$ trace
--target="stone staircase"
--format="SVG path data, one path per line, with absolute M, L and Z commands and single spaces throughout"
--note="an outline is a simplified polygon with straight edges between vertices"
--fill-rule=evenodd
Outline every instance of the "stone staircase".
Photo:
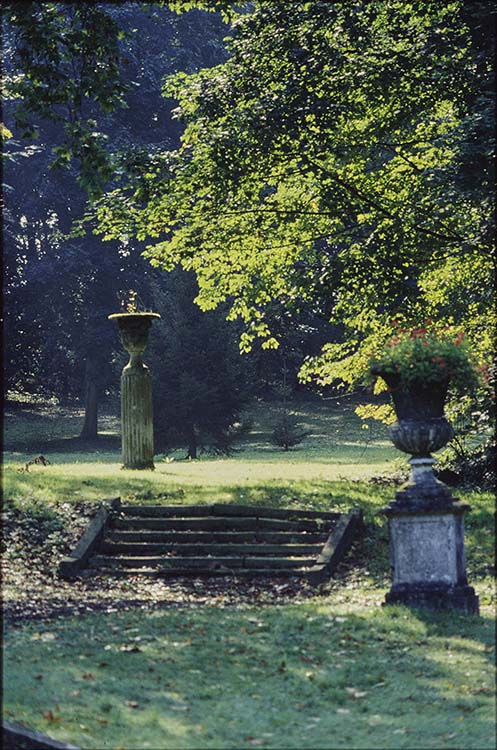
M 350 544 L 361 518 L 358 510 L 345 513 L 222 504 L 173 506 L 151 505 L 124 505 L 114 502 L 114 506 L 101 516 L 99 533 L 93 537 L 77 572 L 74 562 L 85 548 L 84 542 L 61 566 L 61 574 L 70 577 L 85 568 L 88 574 L 109 574 L 113 576 L 140 576 L 163 577 L 194 576 L 305 576 L 316 583 L 328 577 Z

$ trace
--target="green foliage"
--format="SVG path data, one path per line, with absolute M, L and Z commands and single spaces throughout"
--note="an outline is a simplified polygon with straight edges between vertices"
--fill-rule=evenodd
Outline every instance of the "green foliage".
M 305 381 L 357 383 L 367 371 L 369 358 L 385 338 L 392 315 L 401 315 L 408 326 L 420 325 L 428 316 L 447 325 L 462 325 L 479 357 L 489 361 L 494 321 L 490 248 L 492 233 L 492 142 L 493 136 L 492 3 L 480 2 L 470 8 L 459 0 L 445 4 L 396 1 L 364 4 L 301 2 L 291 4 L 256 2 L 237 13 L 228 43 L 231 55 L 225 64 L 190 75 L 181 74 L 168 78 L 164 92 L 180 101 L 176 114 L 185 125 L 181 148 L 152 162 L 154 169 L 137 184 L 109 196 L 98 205 L 99 228 L 107 237 L 129 232 L 150 243 L 147 253 L 153 264 L 170 268 L 178 264 L 196 273 L 199 285 L 198 303 L 204 311 L 229 302 L 231 318 L 242 320 L 241 346 L 245 351 L 259 338 L 270 348 L 279 344 L 271 322 L 272 306 L 320 311 L 345 328 L 345 336 L 325 346 L 321 355 L 307 360 L 301 374 Z
M 308 431 L 301 429 L 299 423 L 298 417 L 291 413 L 285 411 L 276 421 L 272 434 L 272 442 L 281 447 L 286 451 L 302 442 L 308 435 Z
M 15 136 L 5 141 L 4 186 L 4 314 L 5 318 L 4 381 L 6 388 L 57 395 L 64 403 L 82 395 L 86 359 L 92 354 L 91 371 L 100 398 L 117 389 L 119 380 L 119 343 L 113 326 L 106 317 L 117 310 L 124 290 L 135 289 L 148 304 L 151 298 L 150 281 L 158 276 L 140 255 L 140 245 L 126 238 L 103 244 L 83 227 L 77 237 L 72 231 L 72 224 L 83 216 L 87 196 L 77 179 L 85 172 L 67 136 L 69 126 L 82 148 L 85 144 L 84 129 L 88 123 L 91 140 L 96 132 L 108 134 L 109 139 L 97 139 L 116 165 L 111 178 L 118 180 L 124 169 L 138 169 L 141 153 L 176 146 L 179 138 L 177 125 L 170 119 L 171 102 L 165 102 L 160 93 L 163 74 L 180 69 L 192 70 L 225 58 L 221 41 L 225 27 L 215 15 L 197 12 L 179 17 L 163 6 L 147 11 L 143 4 L 32 4 L 33 16 L 29 16 L 27 3 L 19 3 L 20 13 L 13 19 L 15 7 L 2 5 L 4 25 L 4 85 L 8 87 L 24 80 L 25 94 L 13 100 L 11 90 L 4 102 L 5 125 Z M 115 40 L 104 19 L 99 26 L 100 12 L 108 15 L 117 32 L 119 73 L 127 106 L 105 112 L 96 99 L 103 62 L 99 57 L 98 70 L 92 71 L 90 49 L 96 45 L 107 45 L 110 56 Z M 95 76 L 82 100 L 80 110 L 71 104 L 72 88 L 65 103 L 52 101 L 50 87 L 44 83 L 39 93 L 28 90 L 35 85 L 30 77 L 20 79 L 20 66 L 47 57 L 47 71 L 77 88 L 81 79 L 71 73 L 83 67 L 82 76 Z M 38 129 L 39 139 L 21 138 L 23 131 L 15 124 L 15 113 L 27 103 L 36 105 L 37 96 L 44 97 L 51 113 L 33 112 L 28 116 Z M 88 44 L 87 67 L 76 44 L 93 17 L 98 27 Z M 56 19 L 45 36 L 36 35 L 36 18 L 48 15 L 50 5 L 57 6 Z M 91 141 L 85 167 L 97 173 L 98 166 Z M 55 154 L 61 158 L 61 169 L 51 169 Z M 20 61 L 16 52 L 20 48 L 27 50 Z M 49 56 L 58 54 L 59 66 Z M 100 29 L 110 31 L 104 40 Z
M 438 463 L 438 471 L 442 471 L 442 478 L 448 473 L 452 484 L 479 488 L 483 490 L 492 491 L 497 481 L 497 452 L 495 441 L 489 436 L 477 447 L 469 440 L 456 436 Z
M 105 134 L 98 129 L 95 112 L 106 113 L 125 105 L 124 95 L 126 87 L 121 80 L 119 66 L 119 39 L 123 36 L 118 26 L 106 9 L 96 4 L 85 3 L 69 5 L 59 3 L 15 2 L 6 4 L 4 11 L 10 32 L 15 32 L 15 46 L 11 52 L 11 68 L 5 82 L 7 98 L 17 101 L 15 119 L 17 133 L 26 138 L 39 138 L 39 121 L 50 120 L 62 125 L 63 133 L 62 142 L 53 149 L 54 157 L 51 167 L 68 166 L 73 158 L 79 163 L 78 181 L 91 198 L 98 196 L 113 173 L 113 165 Z
M 167 4 L 171 10 L 177 13 L 184 13 L 194 9 L 202 10 L 212 12 L 219 12 L 228 20 L 236 13 L 232 0 L 168 0 Z M 160 4 L 160 5 L 164 4 L 164 0 Z
M 178 1 L 170 7 L 181 12 L 196 7 L 225 11 L 232 19 L 228 61 L 200 70 L 225 58 L 213 43 L 215 54 L 204 55 L 204 29 L 199 12 L 175 17 L 167 55 L 156 55 L 141 79 L 141 48 L 155 49 L 152 35 L 137 34 L 133 55 L 125 57 L 130 48 L 116 21 L 130 9 L 98 4 L 12 3 L 5 8 L 9 31 L 8 95 L 18 110 L 18 132 L 28 135 L 32 118 L 51 122 L 62 131 L 54 141 L 57 163 L 78 168 L 79 178 L 94 198 L 111 175 L 117 188 L 98 201 L 95 209 L 104 238 L 117 238 L 124 256 L 133 237 L 150 244 L 148 254 L 153 264 L 169 269 L 178 265 L 197 274 L 199 306 L 208 311 L 225 304 L 230 318 L 241 321 L 240 340 L 245 351 L 259 338 L 270 353 L 281 343 L 281 311 L 309 311 L 335 323 L 329 343 L 305 361 L 300 377 L 323 386 L 358 383 L 367 371 L 369 359 L 384 344 L 392 315 L 401 316 L 407 326 L 420 325 L 427 316 L 445 324 L 462 326 L 478 359 L 489 361 L 495 328 L 493 271 L 489 249 L 492 239 L 492 166 L 494 107 L 492 58 L 494 8 L 490 2 L 427 3 L 392 0 L 358 4 L 347 2 L 253 3 L 241 6 L 217 0 L 195 3 Z M 165 71 L 169 74 L 163 93 L 178 100 L 176 134 L 185 126 L 180 148 L 167 136 L 159 107 L 152 114 L 160 124 L 151 143 L 140 140 L 148 95 Z M 17 221 L 12 230 L 23 238 L 9 259 L 9 304 L 21 290 L 36 298 L 26 280 L 25 259 L 45 246 L 51 215 L 29 233 L 29 254 Z M 145 85 L 146 98 L 133 100 L 139 114 L 111 143 L 105 137 L 117 120 L 102 123 L 111 108 L 121 105 L 126 89 L 119 77 L 119 65 L 136 70 L 126 83 Z M 29 326 L 29 308 L 18 303 L 15 321 L 30 351 L 39 351 L 39 324 Z M 16 355 L 33 378 L 39 371 L 16 342 Z M 92 275 L 79 275 L 70 296 L 81 303 L 80 288 Z M 480 389 L 477 395 L 478 409 L 488 408 L 488 396 Z M 59 271 L 58 262 L 43 259 L 39 282 L 49 265 Z M 65 341 L 57 344 L 57 355 L 64 364 Z M 117 163 L 109 152 L 125 146 Z
M 3 122 L 0 122 L 0 136 L 2 140 L 6 140 L 12 138 L 13 136 L 12 132 L 5 126 Z
M 377 420 L 387 425 L 392 424 L 396 421 L 396 416 L 393 407 L 389 404 L 361 404 L 356 407 L 355 412 L 361 419 L 365 420 L 370 419 Z
M 186 445 L 190 458 L 197 458 L 200 448 L 229 453 L 241 430 L 240 414 L 251 393 L 251 365 L 239 353 L 233 324 L 227 323 L 219 310 L 203 314 L 193 302 L 198 290 L 193 274 L 177 271 L 164 278 L 158 278 L 153 286 L 154 311 L 161 313 L 161 320 L 155 323 L 146 357 L 150 361 L 154 380 L 154 406 L 156 442 L 161 451 Z
M 474 392 L 479 383 L 476 367 L 463 332 L 450 330 L 440 331 L 423 327 L 408 331 L 399 328 L 396 335 L 388 341 L 382 353 L 371 360 L 370 369 L 372 376 L 392 376 L 401 389 L 415 382 L 434 383 L 449 382 L 456 393 L 460 395 Z M 392 377 L 386 379 L 391 382 Z

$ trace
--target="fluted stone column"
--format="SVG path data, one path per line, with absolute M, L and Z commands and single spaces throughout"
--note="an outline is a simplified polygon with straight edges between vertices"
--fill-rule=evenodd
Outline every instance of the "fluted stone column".
M 121 378 L 121 423 L 123 468 L 138 469 L 154 469 L 153 459 L 154 455 L 152 397 L 152 388 L 150 370 L 143 362 L 142 354 L 147 344 L 148 334 L 153 318 L 161 318 L 157 313 L 122 313 L 110 315 L 108 319 L 117 320 L 121 340 L 124 347 L 130 354 L 130 360 L 123 370 Z

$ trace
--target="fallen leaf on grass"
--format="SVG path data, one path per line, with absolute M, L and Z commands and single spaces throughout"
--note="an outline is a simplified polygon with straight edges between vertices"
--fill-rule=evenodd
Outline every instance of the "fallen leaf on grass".
M 310 656 L 306 654 L 302 654 L 300 657 L 301 660 L 306 663 L 313 663 L 317 660 L 316 659 L 314 656 Z
M 44 717 L 47 721 L 54 722 L 52 723 L 60 722 L 60 716 L 55 716 L 52 710 L 48 710 L 48 711 L 43 712 L 43 719 Z
M 367 723 L 371 726 L 376 726 L 382 723 L 383 719 L 381 715 L 377 714 L 373 714 L 367 719 Z
M 357 688 L 350 687 L 346 687 L 345 689 L 348 694 L 354 699 L 361 698 L 367 695 L 367 691 L 362 691 L 355 689 Z
M 82 679 L 87 680 L 93 680 L 95 679 L 94 675 L 90 672 L 89 672 L 82 674 Z
M 137 701 L 129 700 L 125 700 L 123 704 L 131 708 L 135 709 L 139 708 L 139 704 Z

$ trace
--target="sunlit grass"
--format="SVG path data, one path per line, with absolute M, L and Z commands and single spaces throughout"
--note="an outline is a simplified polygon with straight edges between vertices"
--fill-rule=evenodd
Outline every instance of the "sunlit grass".
M 4 697 L 4 715 L 84 748 L 227 748 L 259 746 L 269 748 L 471 748 L 481 750 L 495 746 L 495 707 L 493 699 L 493 620 L 485 618 L 415 613 L 399 608 L 382 609 L 366 599 L 361 605 L 321 601 L 266 608 L 255 607 L 176 609 L 85 617 L 42 625 L 34 624 L 6 634 L 4 664 L 8 688 Z
M 185 450 L 174 450 L 156 456 L 156 471 L 135 472 L 121 469 L 116 417 L 103 418 L 110 437 L 114 438 L 115 448 L 107 450 L 105 436 L 100 436 L 101 445 L 78 446 L 74 439 L 81 428 L 82 413 L 44 410 L 34 413 L 24 410 L 12 415 L 7 414 L 5 436 L 6 442 L 4 488 L 6 498 L 45 496 L 47 500 L 70 499 L 98 499 L 102 494 L 113 495 L 152 492 L 158 493 L 181 489 L 198 497 L 204 493 L 207 502 L 229 496 L 223 488 L 233 486 L 250 488 L 265 483 L 314 483 L 367 480 L 376 475 L 394 471 L 403 460 L 387 440 L 384 428 L 378 426 L 373 433 L 363 430 L 361 420 L 353 413 L 353 403 L 311 402 L 298 403 L 296 410 L 309 434 L 303 444 L 286 453 L 270 443 L 271 429 L 279 406 L 256 403 L 246 415 L 253 420 L 252 430 L 236 448 L 236 452 L 230 457 L 213 456 L 205 453 L 196 461 L 184 460 Z M 40 449 L 51 462 L 49 466 L 32 466 L 27 474 L 22 468 Z M 57 427 L 60 433 L 54 448 Z M 68 451 L 63 449 L 64 442 L 68 442 Z
M 16 497 L 45 492 L 53 500 L 75 493 L 81 498 L 95 499 L 103 492 L 107 494 L 153 491 L 159 493 L 174 487 L 197 493 L 201 487 L 207 492 L 215 492 L 219 486 L 233 485 L 250 487 L 262 483 L 282 482 L 290 484 L 295 482 L 312 483 L 365 480 L 393 469 L 392 463 L 338 465 L 331 463 L 306 461 L 293 461 L 290 457 L 283 455 L 272 461 L 248 460 L 241 456 L 228 459 L 211 459 L 192 462 L 157 463 L 155 471 L 136 472 L 131 470 L 121 470 L 119 462 L 79 461 L 55 454 L 50 456 L 51 466 L 31 466 L 29 473 L 19 472 L 24 462 L 12 461 L 10 456 L 6 456 L 7 462 L 4 468 L 4 487 L 5 497 Z

